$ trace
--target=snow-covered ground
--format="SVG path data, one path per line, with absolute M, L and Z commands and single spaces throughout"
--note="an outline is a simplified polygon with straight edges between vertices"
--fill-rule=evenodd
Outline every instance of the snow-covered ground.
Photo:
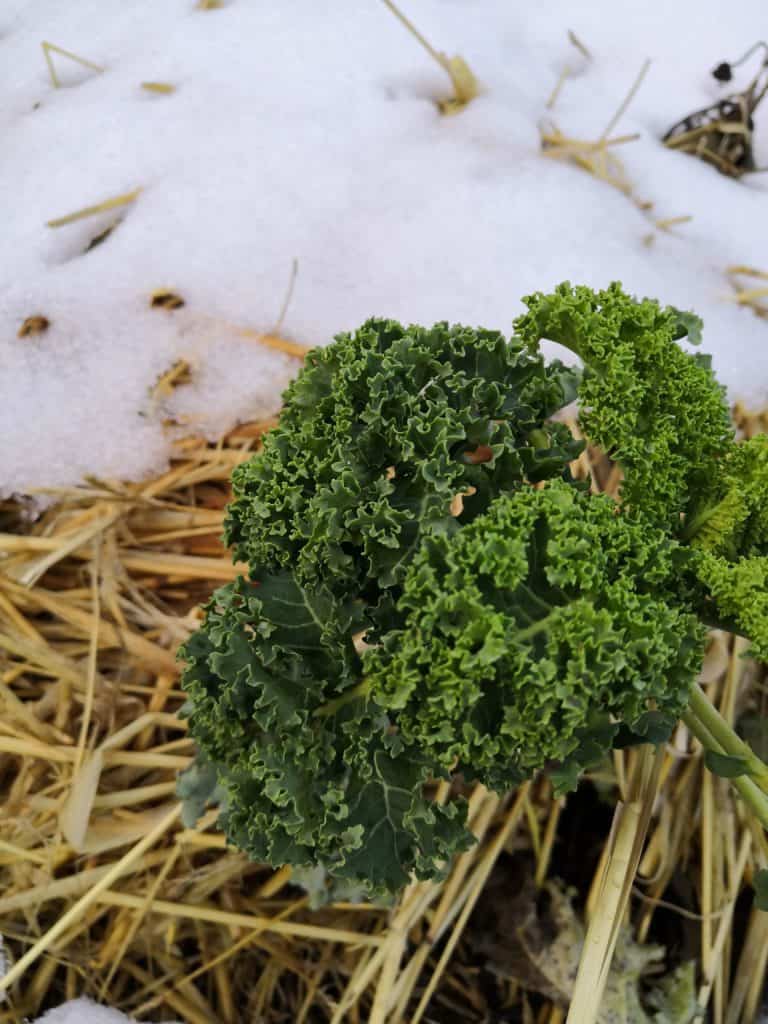
M 77 999 L 50 1011 L 39 1018 L 36 1024 L 134 1024 L 131 1020 L 123 1014 L 85 999 Z
M 761 58 L 738 70 L 733 86 L 720 86 L 708 73 L 720 60 L 734 60 L 766 33 L 765 0 L 742 0 L 737 11 L 718 0 L 654 3 L 619 0 L 525 4 L 502 0 L 402 0 L 402 6 L 436 47 L 465 57 L 481 83 L 481 95 L 457 116 L 441 117 L 434 102 L 450 92 L 448 79 L 380 0 L 295 1 L 223 0 L 219 9 L 199 10 L 195 0 L 0 0 L 0 194 L 4 197 L 0 243 L 0 488 L 7 492 L 76 482 L 85 474 L 136 478 L 163 465 L 175 435 L 196 431 L 215 435 L 238 420 L 273 411 L 298 362 L 237 331 L 274 332 L 297 261 L 295 284 L 279 333 L 304 344 L 321 344 L 374 313 L 416 323 L 447 319 L 509 330 L 523 295 L 566 279 L 598 286 L 619 278 L 629 290 L 699 312 L 705 319 L 705 345 L 732 394 L 762 405 L 768 400 L 768 323 L 734 304 L 724 270 L 731 263 L 768 268 L 768 174 L 730 180 L 696 159 L 665 149 L 658 139 L 673 122 L 749 81 Z M 648 57 L 653 64 L 614 134 L 640 133 L 640 139 L 617 148 L 636 198 L 654 203 L 650 211 L 582 170 L 541 156 L 538 125 L 547 118 L 572 137 L 599 138 Z M 139 188 L 137 199 L 123 207 L 52 229 L 46 222 Z M 180 358 L 191 364 L 191 378 L 163 399 L 149 396 L 154 382 Z M 105 69 L 99 73 L 52 53 L 61 88 L 53 88 L 40 43 L 45 39 Z M 756 154 L 768 165 L 768 97 L 756 118 Z M 173 311 L 150 307 L 150 296 L 162 287 L 179 293 L 186 305 Z M 20 324 L 34 314 L 48 318 L 47 331 L 18 338 Z M 566 64 L 572 71 L 551 111 L 544 106 Z M 667 232 L 654 230 L 654 218 L 692 217 Z M 589 48 L 590 62 L 568 40 L 569 28 Z M 84 251 L 119 215 L 122 219 L 100 245 Z M 143 82 L 170 83 L 173 92 L 147 91 Z

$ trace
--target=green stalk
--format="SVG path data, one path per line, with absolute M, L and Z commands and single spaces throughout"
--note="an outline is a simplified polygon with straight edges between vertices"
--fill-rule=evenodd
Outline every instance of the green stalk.
M 768 829 L 768 798 L 749 776 L 743 775 L 729 780 L 746 804 L 754 816 L 767 831 Z M 716 753 L 727 753 L 693 711 L 689 708 L 682 716 L 682 720 L 691 732 L 699 741 L 706 750 L 710 750 Z
M 744 759 L 748 774 L 764 793 L 768 793 L 768 767 L 737 734 L 712 704 L 698 685 L 694 685 L 691 692 L 689 708 L 720 746 L 725 754 Z

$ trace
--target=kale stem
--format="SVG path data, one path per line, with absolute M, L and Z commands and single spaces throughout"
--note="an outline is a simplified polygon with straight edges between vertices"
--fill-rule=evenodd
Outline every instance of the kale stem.
M 529 626 L 512 634 L 513 639 L 518 640 L 526 640 L 550 628 L 550 621 L 554 612 L 550 612 Z
M 729 780 L 750 810 L 763 827 L 768 831 L 768 798 L 749 776 L 739 776 Z M 689 708 L 682 716 L 682 720 L 691 732 L 699 741 L 706 750 L 710 750 L 716 753 L 726 753 L 723 748 L 693 711 Z
M 328 702 L 315 710 L 313 717 L 325 717 L 334 715 L 338 710 L 357 699 L 361 697 L 365 697 L 369 694 L 371 687 L 369 679 L 363 679 L 360 683 L 343 693 L 338 697 Z
M 689 707 L 727 755 L 743 758 L 746 763 L 748 773 L 764 793 L 768 793 L 768 767 L 737 734 L 712 704 L 698 685 L 694 685 L 691 692 Z

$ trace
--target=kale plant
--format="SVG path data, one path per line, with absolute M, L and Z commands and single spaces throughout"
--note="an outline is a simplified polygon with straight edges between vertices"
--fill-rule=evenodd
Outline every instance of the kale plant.
M 208 797 L 222 804 L 221 824 L 231 842 L 258 860 L 327 872 L 338 893 L 346 886 L 376 897 L 396 891 L 414 877 L 435 877 L 470 840 L 462 798 L 434 800 L 436 782 L 478 780 L 499 791 L 544 770 L 563 792 L 615 745 L 663 741 L 681 716 L 719 761 L 763 824 L 768 825 L 768 771 L 720 718 L 694 683 L 704 657 L 707 624 L 725 625 L 753 639 L 755 655 L 768 658 L 768 451 L 765 437 L 737 443 L 723 394 L 705 358 L 685 352 L 677 340 L 697 341 L 701 323 L 692 315 L 627 296 L 617 284 L 602 292 L 562 285 L 551 295 L 532 295 L 510 341 L 497 332 L 438 324 L 428 329 L 374 319 L 311 354 L 285 395 L 282 416 L 260 452 L 236 471 L 225 536 L 250 573 L 213 594 L 202 626 L 182 649 L 190 728 L 199 749 L 197 764 L 179 782 L 192 821 Z M 620 501 L 592 494 L 568 469 L 583 445 L 553 415 L 573 399 L 578 384 L 581 431 L 624 469 Z M 540 339 L 558 340 L 582 358 L 583 375 L 541 358 Z

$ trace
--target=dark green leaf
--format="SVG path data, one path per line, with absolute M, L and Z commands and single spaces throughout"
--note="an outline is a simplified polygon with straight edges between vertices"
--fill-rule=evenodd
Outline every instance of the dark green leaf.
M 745 758 L 741 757 L 722 754 L 710 750 L 706 750 L 704 758 L 706 767 L 714 774 L 727 779 L 731 779 L 746 775 L 748 774 L 748 763 Z
M 639 744 L 646 743 L 656 746 L 667 742 L 677 721 L 676 717 L 657 711 L 648 711 L 629 726 L 623 723 L 618 731 L 613 743 L 614 748 L 620 749 Z
M 482 512 L 497 493 L 521 487 L 528 471 L 535 480 L 562 475 L 579 447 L 563 424 L 552 431 L 552 445 L 542 454 L 527 438 L 571 397 L 575 374 L 558 363 L 546 368 L 540 355 L 530 355 L 497 332 L 438 323 L 430 328 L 404 327 L 393 321 L 371 319 L 352 335 L 340 335 L 331 346 L 311 352 L 298 376 L 286 392 L 279 426 L 265 437 L 263 451 L 237 469 L 233 477 L 235 499 L 228 509 L 226 532 L 239 557 L 249 562 L 253 574 L 290 568 L 300 584 L 324 585 L 339 596 L 356 598 L 366 592 L 375 604 L 382 591 L 398 586 L 422 537 L 445 531 L 452 520 L 451 505 L 456 493 L 475 488 L 465 507 L 468 519 Z M 488 449 L 492 457 L 474 458 L 478 449 Z
M 760 869 L 755 874 L 753 880 L 753 885 L 755 892 L 755 906 L 762 911 L 768 911 L 768 869 Z
M 748 711 L 739 718 L 736 729 L 749 745 L 757 757 L 764 761 L 768 760 L 768 717 L 756 711 Z

